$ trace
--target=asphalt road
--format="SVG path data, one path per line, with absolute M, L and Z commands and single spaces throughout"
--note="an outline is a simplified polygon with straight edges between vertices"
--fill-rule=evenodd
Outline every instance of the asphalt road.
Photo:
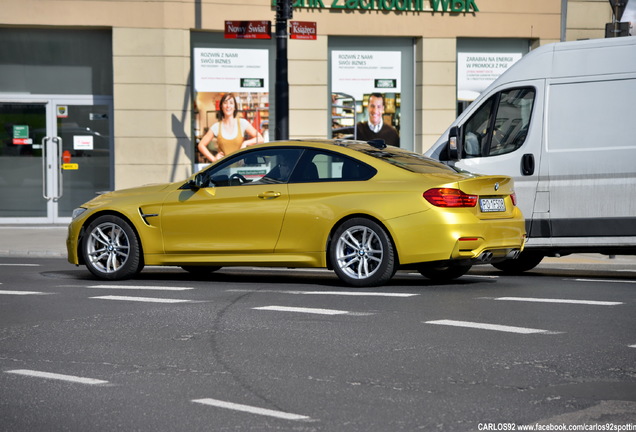
M 519 430 L 528 425 L 545 430 L 590 426 L 636 431 L 636 267 L 632 263 L 604 266 L 581 262 L 547 263 L 524 276 L 506 276 L 489 266 L 479 267 L 452 284 L 434 284 L 415 274 L 399 273 L 389 286 L 371 289 L 344 288 L 330 271 L 226 269 L 202 279 L 176 269 L 147 268 L 137 279 L 119 282 L 95 281 L 85 269 L 72 266 L 60 258 L 0 258 L 0 431 L 436 431 Z

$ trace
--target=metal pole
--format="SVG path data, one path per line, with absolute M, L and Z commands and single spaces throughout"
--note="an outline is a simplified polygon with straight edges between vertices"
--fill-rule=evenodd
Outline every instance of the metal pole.
M 285 140 L 289 139 L 289 89 L 288 76 L 287 33 L 287 17 L 277 13 L 276 20 L 276 71 L 275 94 L 275 140 Z M 280 2 L 288 0 L 277 0 Z

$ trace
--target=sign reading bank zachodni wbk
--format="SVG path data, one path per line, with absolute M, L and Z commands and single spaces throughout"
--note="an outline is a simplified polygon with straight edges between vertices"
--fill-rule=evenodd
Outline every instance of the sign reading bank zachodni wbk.
M 395 11 L 434 12 L 465 13 L 479 12 L 477 5 L 475 0 L 293 0 L 293 8 L 343 9 L 348 10 L 372 10 Z M 272 0 L 272 6 L 275 6 L 277 0 Z

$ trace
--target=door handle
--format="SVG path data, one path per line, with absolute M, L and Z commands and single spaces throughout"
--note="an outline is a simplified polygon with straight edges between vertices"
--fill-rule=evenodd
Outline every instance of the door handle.
M 280 192 L 270 191 L 266 191 L 268 192 L 259 193 L 258 196 L 259 198 L 264 199 L 271 199 L 276 198 L 281 196 L 281 194 Z
M 44 137 L 42 140 L 42 178 L 43 196 L 46 200 L 50 200 L 51 196 L 48 195 L 47 186 L 48 185 L 47 180 L 48 179 L 47 174 L 47 170 L 46 166 L 47 162 L 47 144 L 49 140 L 50 142 L 51 137 Z
M 57 175 L 57 189 L 56 194 L 53 198 L 55 202 L 62 197 L 63 193 L 63 180 L 62 173 L 63 175 L 62 162 L 62 139 L 59 137 L 53 137 L 52 141 L 57 144 L 56 148 L 57 152 L 54 156 L 54 159 L 57 165 L 58 174 Z
M 533 154 L 524 154 L 521 161 L 521 169 L 522 173 L 524 176 L 528 176 L 533 175 L 535 168 L 535 162 Z

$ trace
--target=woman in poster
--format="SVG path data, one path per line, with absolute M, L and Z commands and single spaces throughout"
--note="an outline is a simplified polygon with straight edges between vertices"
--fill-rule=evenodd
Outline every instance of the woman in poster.
M 240 149 L 261 142 L 265 142 L 263 136 L 245 119 L 238 117 L 237 104 L 235 97 L 232 93 L 226 93 L 221 99 L 219 104 L 220 108 L 216 114 L 218 121 L 207 132 L 198 144 L 198 150 L 209 162 L 214 162 Z M 215 156 L 212 152 L 215 146 L 214 143 L 215 138 L 217 152 Z M 244 139 L 247 135 L 248 139 Z

